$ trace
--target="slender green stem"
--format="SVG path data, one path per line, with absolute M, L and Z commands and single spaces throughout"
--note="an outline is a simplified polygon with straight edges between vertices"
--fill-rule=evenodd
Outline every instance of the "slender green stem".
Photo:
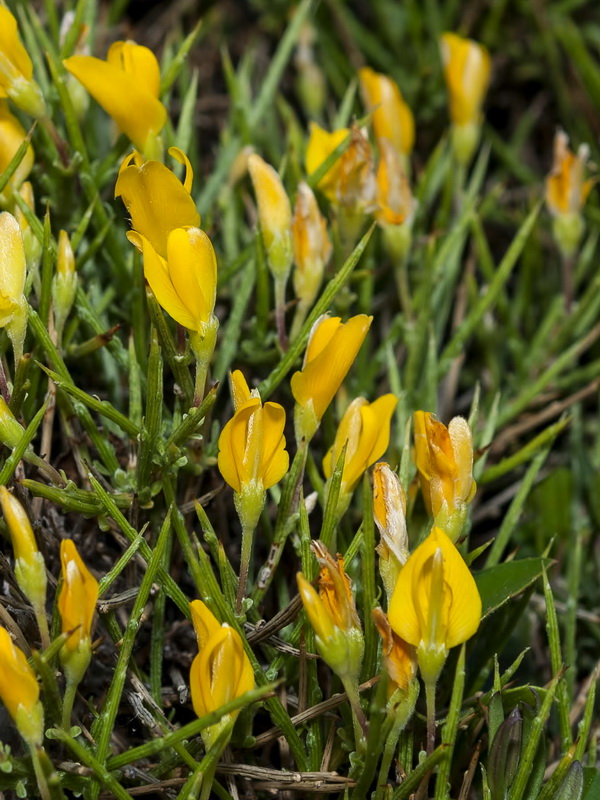
M 247 587 L 250 562 L 253 545 L 254 533 L 256 526 L 255 524 L 246 524 L 242 523 L 242 540 L 241 547 L 240 570 L 238 587 L 236 599 L 236 613 L 240 614 L 242 610 L 242 601 L 245 596 Z
M 71 726 L 71 717 L 77 688 L 79 683 L 67 670 L 65 691 L 63 699 L 62 720 L 62 725 L 64 729 L 68 731 Z
M 45 606 L 43 602 L 36 603 L 34 607 L 34 611 L 40 634 L 42 647 L 45 651 L 50 645 L 50 636 Z
M 275 299 L 275 308 L 276 324 L 279 346 L 284 353 L 288 348 L 289 344 L 286 332 L 285 315 L 285 297 L 287 281 L 287 274 L 283 276 L 276 275 L 274 279 Z
M 426 698 L 427 720 L 427 754 L 428 756 L 432 754 L 435 747 L 436 729 L 435 693 L 436 687 L 436 681 L 425 681 Z
M 196 360 L 196 370 L 193 405 L 197 407 L 202 403 L 209 370 L 216 343 L 218 327 L 218 320 L 213 315 L 210 321 L 206 324 L 203 335 L 190 331 L 190 344 Z
M 46 777 L 40 759 L 40 750 L 43 749 L 31 744 L 30 751 L 33 765 L 36 779 L 42 800 L 51 800 L 51 796 Z
M 367 729 L 367 723 L 365 715 L 360 704 L 360 698 L 356 679 L 345 677 L 342 682 L 350 703 L 352 713 L 352 717 L 355 740 L 355 745 L 357 752 L 364 752 L 366 744 L 365 738 Z
M 382 800 L 387 782 L 389 772 L 401 732 L 403 731 L 412 716 L 420 688 L 418 680 L 414 679 L 410 685 L 404 699 L 396 707 L 393 725 L 386 739 L 383 755 L 380 767 L 375 800 Z

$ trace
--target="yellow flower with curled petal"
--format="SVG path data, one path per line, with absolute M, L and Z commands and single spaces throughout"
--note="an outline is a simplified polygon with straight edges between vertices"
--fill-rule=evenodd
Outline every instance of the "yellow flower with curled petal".
M 189 605 L 198 642 L 199 653 L 192 663 L 190 674 L 190 686 L 193 708 L 199 718 L 217 710 L 225 704 L 252 690 L 255 686 L 253 669 L 238 633 L 226 623 L 220 624 L 202 601 L 196 600 Z M 229 736 L 225 735 L 223 747 L 227 744 L 234 723 L 239 711 L 233 711 L 223 716 L 219 722 L 204 729 L 201 734 L 207 749 L 211 747 L 224 730 L 229 728 Z
M 108 52 L 106 61 L 88 55 L 75 55 L 63 61 L 65 68 L 81 82 L 92 96 L 113 119 L 118 127 L 147 158 L 160 157 L 162 150 L 160 134 L 167 120 L 167 110 L 159 100 L 160 86 L 160 70 L 158 62 L 151 50 L 132 41 L 119 41 L 112 44 Z
M 473 452 L 472 435 L 466 419 L 454 416 L 447 427 L 435 419 L 429 412 L 418 411 L 414 413 L 415 441 L 415 457 L 422 494 L 428 511 L 433 514 L 437 525 L 445 529 L 454 541 L 459 537 L 466 515 L 466 506 L 474 498 L 477 484 L 473 478 Z
M 323 469 L 326 479 L 330 479 L 343 450 L 346 446 L 345 459 L 343 468 L 338 505 L 338 515 L 342 514 L 347 508 L 356 485 L 368 467 L 383 455 L 389 444 L 391 418 L 398 401 L 394 394 L 387 394 L 370 403 L 363 397 L 356 398 L 347 408 L 338 427 L 333 445 L 329 449 L 323 460 Z
M 390 604 L 388 616 L 392 628 L 399 637 L 417 648 L 417 657 L 422 676 L 426 684 L 435 684 L 450 649 L 466 641 L 473 636 L 480 624 L 482 612 L 481 599 L 474 579 L 458 550 L 442 529 L 435 526 L 422 544 L 412 553 L 400 572 Z
M 306 349 L 302 370 L 295 372 L 291 379 L 291 391 L 296 402 L 295 415 L 295 426 L 297 442 L 304 440 L 310 441 L 318 428 L 322 417 L 339 388 L 363 343 L 373 318 L 361 313 L 349 319 L 346 323 L 342 323 L 340 317 L 321 316 L 313 325 Z
M 443 33 L 440 42 L 445 78 L 450 98 L 450 114 L 453 125 L 453 145 L 455 156 L 460 163 L 467 164 L 470 160 L 479 140 L 482 114 L 481 109 L 490 80 L 491 60 L 487 49 L 473 40 L 460 37 L 453 33 Z
M 298 589 L 307 615 L 315 633 L 317 648 L 322 658 L 343 681 L 356 681 L 360 670 L 364 648 L 364 639 L 352 592 L 350 579 L 344 570 L 344 560 L 340 554 L 334 559 L 321 541 L 315 541 L 310 544 L 320 566 L 318 593 L 300 571 L 297 575 Z
M 0 174 L 4 173 L 19 149 L 27 137 L 26 132 L 16 117 L 10 113 L 7 100 L 0 100 Z M 34 149 L 29 145 L 20 163 L 0 195 L 0 206 L 4 207 L 10 203 L 14 193 L 18 191 L 30 173 L 34 163 Z
M 115 188 L 115 197 L 121 197 L 130 215 L 133 229 L 148 241 L 159 255 L 166 259 L 168 236 L 175 228 L 200 227 L 200 217 L 190 194 L 193 180 L 193 171 L 188 158 L 179 148 L 170 147 L 168 153 L 186 168 L 183 184 L 170 169 L 160 162 L 155 160 L 144 161 L 137 151 L 125 158 L 120 168 Z
M 14 570 L 18 585 L 32 604 L 40 630 L 44 647 L 49 645 L 49 634 L 45 608 L 47 583 L 45 561 L 38 548 L 29 519 L 23 507 L 16 497 L 3 486 L 0 486 L 0 503 L 2 511 L 13 545 L 15 565 Z
M 380 536 L 380 542 L 376 547 L 379 557 L 379 568 L 388 600 L 391 598 L 399 572 L 408 558 L 408 537 L 406 521 L 406 497 L 398 476 L 386 463 L 380 462 L 375 465 L 373 472 L 373 514 Z
M 33 78 L 33 68 L 31 60 L 20 39 L 16 19 L 5 5 L 0 5 L 0 98 L 10 98 L 16 106 L 26 113 L 38 118 L 43 117 L 46 112 L 44 98 L 38 85 Z
M 28 312 L 28 304 L 24 294 L 26 271 L 26 260 L 21 230 L 16 219 L 9 212 L 1 212 L 0 217 L 0 327 L 5 327 L 12 344 L 16 366 L 23 353 L 23 346 L 27 328 Z
M 42 704 L 39 700 L 40 689 L 34 673 L 27 661 L 25 654 L 13 642 L 7 630 L 0 626 L 0 698 L 7 709 L 21 735 L 30 747 L 41 747 L 43 740 L 44 729 Z
M 589 147 L 585 144 L 581 144 L 576 155 L 569 149 L 569 139 L 565 131 L 559 130 L 555 133 L 553 165 L 545 183 L 545 196 L 546 204 L 553 217 L 553 232 L 556 240 L 565 257 L 570 258 L 576 251 L 584 231 L 585 224 L 581 211 L 594 184 L 594 179 L 585 180 L 586 163 L 589 157 Z
M 405 158 L 411 154 L 414 145 L 415 133 L 415 126 L 413 114 L 406 103 L 398 86 L 393 79 L 370 68 L 366 67 L 359 70 L 359 78 L 364 101 L 368 111 L 372 111 L 372 122 L 374 132 L 379 144 L 384 140 L 388 141 L 394 148 L 397 153 Z

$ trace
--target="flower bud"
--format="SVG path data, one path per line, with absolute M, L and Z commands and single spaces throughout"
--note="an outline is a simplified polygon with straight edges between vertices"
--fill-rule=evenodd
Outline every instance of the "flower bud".
M 0 442 L 11 449 L 15 448 L 24 434 L 24 429 L 14 416 L 3 397 L 0 394 Z
M 68 234 L 65 230 L 61 230 L 59 234 L 57 264 L 57 268 L 53 278 L 52 289 L 53 306 L 56 330 L 59 334 L 59 339 L 73 304 L 77 290 L 78 282 L 75 266 L 75 260 Z
M 404 491 L 397 475 L 386 463 L 381 462 L 375 465 L 373 472 L 373 508 L 374 518 L 380 534 L 380 543 L 376 547 L 379 557 L 379 569 L 387 596 L 389 602 L 401 569 L 408 557 L 408 538 L 406 522 L 406 500 Z
M 25 654 L 13 642 L 7 630 L 0 626 L 0 698 L 6 707 L 20 734 L 30 747 L 38 747 L 42 745 L 44 729 L 43 709 L 39 699 L 40 690 L 36 677 L 28 663 Z
M 91 657 L 91 631 L 98 594 L 98 583 L 83 562 L 72 540 L 66 539 L 61 542 L 60 553 L 62 568 L 62 584 L 58 598 L 58 606 L 62 623 L 62 632 L 71 634 L 59 653 L 68 680 L 75 684 L 79 683 L 89 664 Z
M 8 335 L 12 343 L 15 362 L 17 365 L 23 353 L 24 341 L 27 329 L 28 305 L 24 292 L 26 273 L 26 260 L 21 230 L 16 219 L 9 212 L 1 212 L 0 217 L 0 327 L 5 327 Z

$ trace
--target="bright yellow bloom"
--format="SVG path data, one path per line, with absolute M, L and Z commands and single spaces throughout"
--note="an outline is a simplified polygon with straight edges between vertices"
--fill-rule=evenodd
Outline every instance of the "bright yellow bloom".
M 395 81 L 386 75 L 376 72 L 370 68 L 366 67 L 359 70 L 359 78 L 364 101 L 368 111 L 372 111 L 373 130 L 380 146 L 382 140 L 387 140 L 399 155 L 406 157 L 410 155 L 414 146 L 415 130 L 414 118 L 410 109 L 404 100 L 401 92 Z
M 415 647 L 402 639 L 392 630 L 387 616 L 380 607 L 372 610 L 372 616 L 382 640 L 382 652 L 384 664 L 390 681 L 388 692 L 391 696 L 398 688 L 403 692 L 407 692 L 410 684 L 415 679 L 417 666 Z
M 217 710 L 227 703 L 252 690 L 255 686 L 253 670 L 238 633 L 226 623 L 220 624 L 202 601 L 196 600 L 190 604 L 193 622 L 198 642 L 199 653 L 192 663 L 190 674 L 190 685 L 192 702 L 195 713 L 200 717 Z M 207 749 L 211 746 L 224 729 L 228 727 L 232 728 L 239 711 L 234 711 L 223 716 L 219 722 L 203 730 L 201 735 Z
M 329 133 L 315 123 L 311 123 L 309 140 L 306 153 L 306 168 L 309 175 L 316 171 L 341 143 L 350 135 L 350 141 L 347 148 L 319 182 L 318 187 L 334 204 L 365 213 L 373 209 L 375 197 L 375 180 L 371 147 L 365 133 L 355 126 L 351 129 L 345 128 Z
M 321 284 L 325 267 L 332 253 L 332 247 L 327 231 L 327 223 L 320 211 L 315 195 L 307 183 L 301 181 L 298 188 L 292 223 L 295 269 L 293 275 L 294 290 L 298 299 L 298 304 L 294 326 L 296 333 L 304 319 L 306 314 L 314 302 Z M 291 336 L 294 338 L 294 328 Z
M 270 269 L 274 276 L 286 280 L 292 263 L 293 251 L 291 225 L 292 215 L 290 202 L 278 172 L 255 152 L 248 157 L 247 163 L 256 196 L 262 235 Z
M 319 594 L 301 573 L 297 573 L 298 588 L 307 615 L 315 633 L 317 647 L 322 658 L 342 679 L 355 680 L 359 674 L 364 648 L 364 642 L 360 620 L 358 616 L 352 592 L 350 579 L 344 570 L 344 560 L 339 554 L 336 562 L 321 541 L 314 541 L 310 545 L 320 565 L 319 582 Z
M 0 626 L 0 698 L 14 721 L 20 734 L 31 747 L 41 746 L 43 739 L 43 709 L 39 699 L 40 689 L 34 673 L 28 663 L 24 653 L 13 642 L 7 630 Z
M 16 365 L 23 354 L 23 345 L 27 329 L 28 307 L 24 292 L 26 273 L 26 262 L 22 234 L 17 220 L 9 212 L 1 212 L 0 217 L 0 327 L 5 327 L 13 347 L 15 361 Z
M 465 164 L 469 162 L 479 139 L 482 114 L 481 109 L 490 80 L 491 60 L 487 49 L 473 40 L 462 38 L 452 33 L 446 33 L 442 35 L 440 43 L 444 68 L 444 74 L 450 97 L 450 115 L 453 125 L 453 145 L 455 154 L 458 161 Z
M 372 321 L 372 317 L 362 314 L 350 318 L 347 323 L 342 323 L 339 317 L 322 316 L 315 322 L 310 335 L 305 354 L 302 370 L 295 372 L 291 379 L 291 391 L 296 402 L 295 417 L 296 438 L 299 443 L 304 437 L 308 442 L 314 435 L 327 408 L 333 399 L 363 343 Z
M 15 564 L 14 570 L 17 581 L 24 594 L 30 601 L 36 610 L 41 610 L 45 613 L 44 607 L 46 598 L 46 574 L 45 563 L 42 555 L 39 551 L 29 519 L 23 507 L 14 495 L 3 486 L 0 489 L 0 503 L 4 517 L 13 545 Z
M 441 528 L 434 527 L 423 543 L 413 552 L 400 572 L 390 604 L 388 616 L 392 628 L 398 636 L 417 648 L 417 655 L 420 669 L 426 683 L 435 683 L 450 649 L 468 640 L 476 631 L 480 623 L 482 611 L 481 599 L 474 579 L 458 550 Z
M 167 111 L 159 99 L 160 87 L 160 70 L 158 62 L 151 50 L 132 41 L 119 41 L 110 46 L 106 61 L 87 55 L 74 55 L 63 62 L 67 70 L 79 80 L 94 98 L 114 120 L 117 126 L 146 157 L 160 156 L 161 150 L 160 133 L 167 120 Z
M 373 510 L 374 518 L 380 534 L 380 542 L 376 547 L 379 557 L 379 568 L 388 600 L 391 598 L 399 572 L 408 558 L 408 538 L 406 522 L 406 501 L 405 494 L 397 474 L 385 462 L 380 462 L 375 465 L 373 472 Z
M 4 173 L 21 145 L 25 141 L 27 134 L 19 121 L 9 110 L 7 101 L 0 99 L 0 174 Z M 34 162 L 34 149 L 29 145 L 19 165 L 0 195 L 0 207 L 4 207 L 11 202 L 13 194 L 17 192 L 30 173 Z M 0 5 L 0 12 L 4 8 Z
M 133 231 L 129 235 L 130 240 L 141 246 L 144 262 L 144 273 L 152 291 L 161 306 L 181 325 L 203 337 L 214 331 L 215 336 L 218 322 L 213 312 L 216 300 L 217 272 L 216 256 L 210 238 L 199 228 L 175 228 L 168 234 L 166 258 L 162 257 L 147 239 Z
M 447 427 L 437 420 L 428 412 L 418 411 L 414 413 L 415 441 L 415 458 L 422 492 L 426 506 L 438 524 L 448 532 L 453 540 L 457 539 L 462 527 L 466 513 L 466 506 L 473 499 L 476 489 L 476 483 L 473 478 L 473 454 L 472 435 L 466 420 L 461 417 L 454 417 Z
M 351 493 L 364 473 L 386 450 L 389 442 L 391 418 L 398 401 L 394 394 L 387 394 L 370 403 L 363 397 L 356 398 L 347 408 L 338 427 L 333 445 L 329 449 L 323 460 L 323 469 L 326 479 L 330 478 L 345 446 L 346 452 L 339 495 Z
M 45 104 L 40 88 L 33 79 L 33 68 L 31 60 L 20 39 L 16 20 L 6 6 L 0 4 L 0 98 L 9 98 L 24 112 L 37 118 L 45 116 L 46 111 Z
M 90 653 L 90 643 L 93 619 L 98 597 L 98 582 L 89 571 L 83 562 L 72 540 L 66 539 L 61 541 L 60 552 L 62 568 L 62 585 L 58 599 L 58 607 L 61 617 L 63 633 L 71 633 L 61 652 L 62 659 L 67 660 L 73 653 L 85 651 Z
M 262 404 L 256 389 L 250 392 L 241 372 L 236 370 L 232 376 L 235 411 L 233 418 L 224 426 L 219 439 L 218 465 L 224 479 L 241 497 L 235 501 L 242 506 L 256 506 L 256 517 L 249 507 L 244 512 L 257 520 L 264 503 L 266 490 L 280 481 L 287 472 L 289 465 L 289 456 L 285 448 L 286 441 L 283 433 L 285 425 L 285 411 L 281 405 L 271 402 Z
M 193 179 L 193 171 L 188 158 L 179 148 L 170 147 L 168 153 L 186 168 L 184 183 L 180 181 L 172 171 L 159 161 L 153 160 L 144 162 L 139 153 L 135 152 L 125 158 L 120 168 L 115 188 L 115 197 L 121 197 L 131 217 L 132 229 L 146 239 L 161 257 L 166 258 L 168 236 L 175 228 L 200 227 L 200 216 L 190 195 Z

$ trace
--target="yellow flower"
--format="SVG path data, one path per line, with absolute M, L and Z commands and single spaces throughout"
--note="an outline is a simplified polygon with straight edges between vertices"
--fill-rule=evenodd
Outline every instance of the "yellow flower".
M 0 327 L 5 327 L 13 347 L 15 361 L 16 365 L 23 354 L 23 345 L 27 329 L 28 307 L 24 292 L 26 273 L 26 261 L 21 231 L 17 220 L 9 212 L 1 212 L 0 217 Z
M 315 323 L 311 331 L 305 354 L 302 371 L 295 372 L 291 379 L 291 391 L 296 402 L 295 417 L 296 437 L 299 443 L 303 437 L 308 441 L 313 437 L 326 410 L 339 388 L 363 343 L 372 321 L 372 317 L 362 314 L 350 318 L 347 323 L 342 323 L 339 317 L 322 316 Z
M 208 330 L 214 328 L 216 333 L 218 322 L 213 312 L 216 299 L 217 265 L 215 253 L 209 237 L 198 227 L 177 228 L 168 233 L 166 258 L 162 257 L 154 248 L 149 240 L 133 231 L 129 235 L 130 240 L 141 246 L 144 263 L 144 273 L 153 293 L 162 307 L 180 324 L 201 336 L 206 335 Z
M 458 161 L 462 163 L 468 163 L 478 142 L 482 115 L 481 109 L 490 80 L 491 60 L 487 49 L 473 40 L 462 38 L 452 33 L 444 33 L 440 42 L 446 83 L 450 97 L 450 114 L 453 125 L 453 141 L 454 151 Z
M 314 302 L 321 284 L 325 267 L 332 253 L 332 248 L 327 231 L 327 224 L 319 209 L 315 196 L 309 185 L 302 180 L 298 188 L 292 223 L 295 269 L 293 275 L 294 288 L 298 301 L 296 316 L 292 330 L 292 340 L 299 329 L 308 311 Z
M 144 162 L 139 153 L 135 152 L 123 160 L 115 188 L 115 197 L 121 197 L 131 217 L 133 230 L 149 241 L 153 248 L 161 257 L 166 258 L 168 236 L 175 228 L 200 227 L 200 216 L 190 195 L 193 178 L 193 171 L 188 158 L 179 148 L 170 147 L 168 153 L 186 168 L 185 178 L 183 183 L 161 162 L 154 160 Z
M 306 168 L 309 175 L 315 172 L 342 142 L 350 135 L 350 142 L 346 149 L 318 183 L 318 187 L 334 204 L 365 213 L 373 209 L 375 197 L 375 180 L 371 147 L 365 133 L 355 126 L 350 129 L 345 128 L 329 133 L 315 123 L 311 123 L 309 140 L 306 153 Z
M 193 622 L 198 642 L 199 653 L 192 663 L 190 674 L 190 685 L 193 708 L 199 718 L 219 709 L 225 704 L 252 690 L 255 686 L 253 670 L 238 633 L 226 623 L 220 624 L 202 601 L 196 600 L 190 604 Z M 206 748 L 210 748 L 221 732 L 228 727 L 232 728 L 239 711 L 234 711 L 223 716 L 219 722 L 203 730 L 202 735 Z
M 413 552 L 400 572 L 390 604 L 388 616 L 392 628 L 398 636 L 417 648 L 417 656 L 421 672 L 426 683 L 435 683 L 450 649 L 468 640 L 476 631 L 480 623 L 482 611 L 481 598 L 472 575 L 457 549 L 441 528 L 434 527 L 423 543 Z
M 403 692 L 407 692 L 410 684 L 415 679 L 417 666 L 415 647 L 402 640 L 392 629 L 387 616 L 380 607 L 372 610 L 372 616 L 382 640 L 382 652 L 384 664 L 390 681 L 388 692 L 391 696 L 398 688 Z
M 387 394 L 370 403 L 363 397 L 356 398 L 347 408 L 338 427 L 334 442 L 323 459 L 323 469 L 326 479 L 330 478 L 345 446 L 346 452 L 340 490 L 340 495 L 352 492 L 365 471 L 386 451 L 389 442 L 391 418 L 398 401 L 394 394 Z
M 146 157 L 160 156 L 162 149 L 160 133 L 167 120 L 167 111 L 159 99 L 160 87 L 160 69 L 156 58 L 151 50 L 132 41 L 119 41 L 110 46 L 106 61 L 87 55 L 74 55 L 63 62 L 66 69 L 80 81 L 94 98 L 114 120 L 117 126 Z
M 257 200 L 262 235 L 270 268 L 274 276 L 286 280 L 291 267 L 293 252 L 291 226 L 292 213 L 289 199 L 282 182 L 276 170 L 256 153 L 252 153 L 248 158 L 247 163 Z
M 461 417 L 454 417 L 447 427 L 437 420 L 429 412 L 417 411 L 414 415 L 415 437 L 415 458 L 422 492 L 427 509 L 433 514 L 437 524 L 444 528 L 453 540 L 457 539 L 464 523 L 467 504 L 473 499 L 476 489 L 476 483 L 473 478 L 473 453 L 472 436 L 467 421 Z
M 417 204 L 412 194 L 410 183 L 398 154 L 387 140 L 383 140 L 380 146 L 380 160 L 378 165 L 376 177 L 377 183 L 377 208 L 375 212 L 375 217 L 382 226 L 391 225 L 397 226 L 404 224 L 411 227 Z
M 0 100 L 0 174 L 4 173 L 20 147 L 26 139 L 27 134 L 17 118 L 9 112 L 8 101 Z M 10 203 L 15 192 L 17 192 L 30 173 L 34 162 L 34 149 L 29 145 L 20 163 L 0 195 L 0 206 L 4 207 Z M 0 12 L 4 8 L 0 5 Z
M 14 570 L 17 581 L 25 596 L 29 599 L 37 613 L 39 611 L 45 615 L 46 587 L 47 582 L 45 564 L 43 557 L 39 551 L 29 519 L 21 503 L 3 485 L 0 489 L 0 504 L 13 546 L 15 562 Z
M 6 6 L 0 4 L 0 98 L 9 98 L 23 111 L 37 118 L 45 116 L 46 110 L 44 100 L 39 87 L 33 79 L 33 69 L 31 60 L 20 39 L 16 20 Z
M 262 404 L 257 390 L 250 392 L 241 372 L 237 371 L 232 374 L 232 381 L 235 410 L 234 416 L 224 427 L 219 438 L 218 466 L 223 478 L 234 489 L 236 506 L 244 527 L 255 528 L 264 504 L 266 490 L 280 481 L 287 472 L 289 465 L 289 456 L 285 448 L 286 441 L 283 433 L 285 425 L 285 411 L 281 405 L 271 402 Z
M 342 679 L 356 680 L 360 670 L 364 647 L 362 630 L 351 589 L 351 582 L 344 570 L 344 559 L 339 554 L 336 562 L 321 541 L 315 541 L 310 544 L 320 565 L 319 582 L 319 594 L 301 573 L 297 574 L 298 589 L 307 615 L 315 633 L 317 648 L 322 658 L 336 673 Z
M 379 568 L 388 600 L 391 598 L 399 572 L 408 558 L 408 538 L 406 522 L 406 497 L 398 476 L 386 463 L 380 462 L 375 465 L 373 472 L 373 510 L 374 518 L 380 534 L 380 542 L 376 547 L 379 557 Z
M 43 709 L 39 699 L 40 689 L 34 673 L 28 663 L 24 653 L 13 642 L 7 630 L 0 626 L 0 698 L 14 721 L 20 734 L 30 746 L 37 747 L 42 745 L 44 728 L 43 721 Z
M 569 140 L 565 131 L 559 130 L 555 133 L 554 146 L 554 157 L 551 173 L 546 177 L 545 190 L 545 198 L 547 207 L 554 218 L 553 231 L 558 244 L 566 257 L 570 257 L 575 253 L 584 231 L 584 222 L 581 212 L 589 193 L 595 182 L 593 179 L 584 180 L 587 161 L 589 157 L 589 147 L 581 143 L 576 156 L 568 147 Z
M 366 67 L 359 70 L 359 78 L 364 101 L 368 111 L 372 111 L 373 130 L 380 146 L 382 140 L 387 140 L 398 154 L 405 157 L 409 156 L 414 146 L 415 130 L 414 118 L 410 109 L 404 100 L 398 86 L 394 80 L 387 76 L 376 72 L 370 68 Z
M 61 617 L 63 633 L 71 633 L 61 652 L 61 657 L 66 661 L 75 653 L 86 653 L 88 661 L 91 655 L 90 644 L 92 626 L 94 614 L 98 597 L 98 582 L 89 571 L 83 562 L 72 540 L 66 539 L 61 541 L 60 552 L 62 568 L 62 585 L 58 599 L 58 607 Z

